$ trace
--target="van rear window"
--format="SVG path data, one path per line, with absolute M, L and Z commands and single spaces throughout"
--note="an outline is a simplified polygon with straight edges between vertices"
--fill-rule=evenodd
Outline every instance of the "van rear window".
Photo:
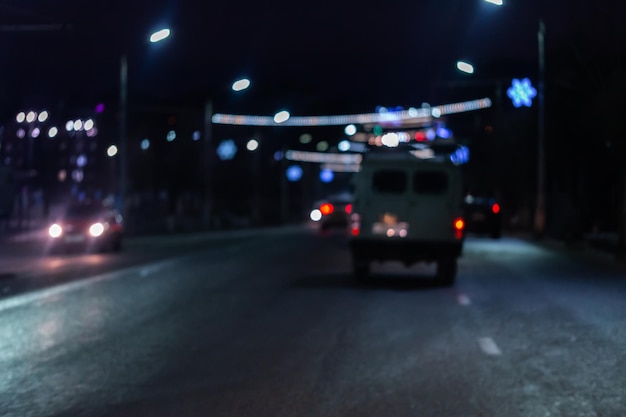
M 447 173 L 440 171 L 418 171 L 414 173 L 413 182 L 413 191 L 418 194 L 442 194 L 446 192 L 448 188 L 448 177 Z
M 372 188 L 374 192 L 382 194 L 401 194 L 406 192 L 408 179 L 405 171 L 401 170 L 379 170 L 374 172 L 372 178 Z

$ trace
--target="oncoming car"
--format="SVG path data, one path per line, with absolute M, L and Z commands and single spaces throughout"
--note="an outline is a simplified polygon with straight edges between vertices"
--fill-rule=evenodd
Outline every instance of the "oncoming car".
M 80 249 L 100 251 L 106 250 L 117 251 L 121 250 L 123 235 L 123 224 L 122 217 L 119 212 L 98 202 L 72 203 L 60 217 L 48 227 L 48 232 L 51 251 L 60 250 Z
M 319 228 L 322 232 L 333 228 L 337 228 L 345 231 L 349 223 L 349 217 L 352 211 L 352 196 L 349 194 L 335 194 L 317 202 L 309 214 L 310 219 L 314 222 L 319 224 Z

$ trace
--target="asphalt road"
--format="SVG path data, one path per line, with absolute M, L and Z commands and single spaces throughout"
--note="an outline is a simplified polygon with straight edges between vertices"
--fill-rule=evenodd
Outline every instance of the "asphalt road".
M 626 274 L 621 266 L 577 250 L 573 253 L 509 237 L 498 241 L 468 238 L 459 266 L 458 282 L 453 288 L 437 287 L 431 279 L 433 266 L 404 267 L 392 264 L 374 266 L 372 283 L 357 285 L 351 277 L 345 238 L 339 235 L 318 236 L 310 231 L 298 228 L 193 244 L 188 251 L 181 242 L 168 252 L 142 245 L 141 252 L 158 254 L 123 266 L 107 268 L 94 276 L 76 274 L 62 283 L 18 291 L 0 300 L 0 416 L 270 416 L 391 416 L 528 417 L 561 416 L 608 417 L 626 415 Z M 33 275 L 4 279 L 7 284 Z

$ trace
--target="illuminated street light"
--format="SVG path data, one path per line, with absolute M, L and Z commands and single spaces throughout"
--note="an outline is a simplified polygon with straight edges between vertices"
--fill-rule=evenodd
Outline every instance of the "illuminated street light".
M 165 39 L 169 37 L 171 33 L 171 29 L 165 28 L 153 33 L 150 37 L 149 39 L 151 43 L 156 43 Z
M 50 138 L 55 138 L 58 133 L 58 128 L 56 127 L 51 127 L 48 132 L 49 139 Z
M 290 118 L 290 114 L 288 111 L 284 110 L 276 113 L 274 117 L 274 122 L 278 124 L 284 123 L 285 122 Z
M 31 111 L 26 115 L 26 120 L 29 124 L 30 123 L 34 122 L 37 116 L 37 115 L 35 112 Z
M 356 126 L 354 124 L 350 124 L 345 127 L 344 132 L 347 136 L 353 136 L 355 133 L 356 135 L 357 130 Z
M 16 117 L 16 121 L 19 123 L 23 123 L 24 122 L 26 118 L 26 114 L 23 112 L 19 112 Z
M 70 131 L 74 130 L 74 121 L 70 120 L 68 121 L 67 121 L 65 126 L 66 130 L 66 131 L 70 132 Z
M 86 131 L 91 130 L 94 126 L 94 121 L 91 119 L 87 119 L 89 120 L 85 121 L 83 126 Z
M 474 67 L 470 63 L 463 61 L 458 61 L 457 64 L 457 69 L 462 72 L 469 74 L 473 74 L 474 72 Z
M 502 6 L 503 4 L 503 0 L 484 0 L 487 2 L 498 6 Z
M 38 116 L 38 121 L 42 123 L 46 121 L 48 119 L 49 115 L 47 111 L 42 111 Z
M 252 152 L 258 149 L 259 146 L 259 142 L 257 141 L 258 140 L 252 139 L 248 141 L 246 147 L 248 151 Z
M 118 153 L 118 150 L 117 146 L 113 145 L 110 145 L 107 150 L 107 154 L 109 157 L 113 157 L 114 156 Z
M 251 83 L 249 79 L 245 78 L 235 81 L 232 86 L 232 90 L 237 92 L 242 91 L 248 88 L 249 87 Z

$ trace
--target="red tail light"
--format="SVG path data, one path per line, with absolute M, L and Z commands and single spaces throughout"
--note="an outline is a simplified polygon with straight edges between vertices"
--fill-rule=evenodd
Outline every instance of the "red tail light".
M 323 215 L 327 215 L 331 214 L 334 210 L 334 206 L 332 204 L 328 203 L 325 203 L 320 206 L 320 211 Z
M 347 214 L 351 214 L 352 212 L 352 204 L 347 204 L 345 207 L 345 211 Z
M 357 213 L 352 213 L 351 216 L 351 232 L 352 236 L 358 236 L 360 233 L 360 215 Z
M 494 203 L 491 207 L 491 209 L 494 214 L 498 214 L 500 211 L 500 205 L 498 203 Z
M 454 222 L 455 238 L 458 239 L 462 239 L 463 237 L 463 230 L 465 226 L 465 221 L 461 218 L 457 218 Z

